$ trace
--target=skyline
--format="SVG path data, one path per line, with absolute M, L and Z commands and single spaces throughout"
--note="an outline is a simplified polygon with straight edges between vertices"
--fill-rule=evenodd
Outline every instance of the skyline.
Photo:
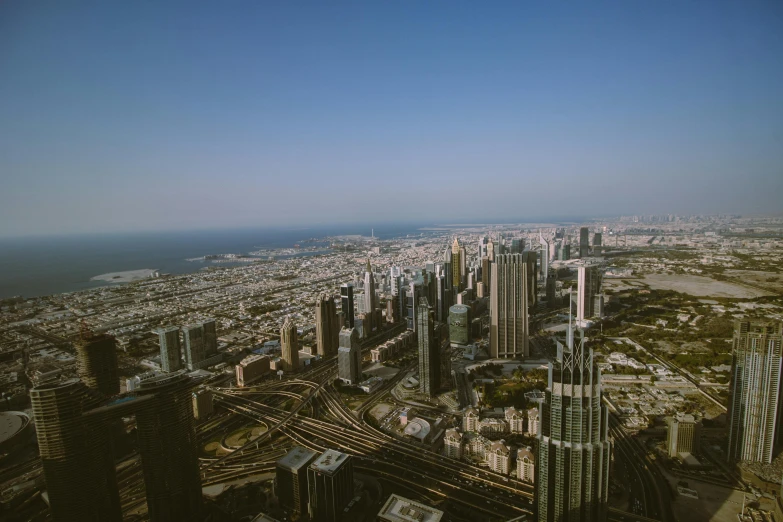
M 451 223 L 572 215 L 767 213 L 781 211 L 777 196 L 783 188 L 783 107 L 778 96 L 783 90 L 783 8 L 778 4 L 737 5 L 727 3 L 575 6 L 561 7 L 500 4 L 480 9 L 465 3 L 414 5 L 257 5 L 246 3 L 218 7 L 187 3 L 115 5 L 44 2 L 0 4 L 0 116 L 0 237 L 213 228 L 298 226 L 321 222 L 400 221 Z

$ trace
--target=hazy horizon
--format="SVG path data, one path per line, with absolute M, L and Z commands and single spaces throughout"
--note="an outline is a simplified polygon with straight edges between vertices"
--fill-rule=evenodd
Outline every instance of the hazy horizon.
M 0 237 L 235 228 L 301 226 L 319 223 L 499 221 L 511 216 L 594 216 L 646 214 L 779 214 L 783 177 L 783 10 L 780 3 L 628 3 L 569 5 L 501 3 L 353 4 L 191 3 L 68 3 L 47 1 L 0 3 Z

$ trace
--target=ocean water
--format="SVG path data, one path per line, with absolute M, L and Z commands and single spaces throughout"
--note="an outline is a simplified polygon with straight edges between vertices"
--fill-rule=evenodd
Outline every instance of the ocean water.
M 307 238 L 359 234 L 369 236 L 372 228 L 368 225 L 336 227 L 275 229 L 253 229 L 147 233 L 112 235 L 96 235 L 0 239 L 0 299 L 20 295 L 27 298 L 82 290 L 106 285 L 111 283 L 89 280 L 93 277 L 104 273 L 143 269 L 158 269 L 161 273 L 180 274 L 194 272 L 205 266 L 233 266 L 227 263 L 213 264 L 186 260 L 212 254 L 236 253 L 245 254 L 260 248 L 287 248 Z M 420 233 L 419 228 L 427 225 L 408 225 L 380 225 L 374 227 L 375 236 L 384 239 Z

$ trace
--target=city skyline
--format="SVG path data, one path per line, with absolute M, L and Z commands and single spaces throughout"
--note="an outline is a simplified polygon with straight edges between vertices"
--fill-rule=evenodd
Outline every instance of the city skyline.
M 0 169 L 5 175 L 0 199 L 0 236 L 243 226 L 261 222 L 274 226 L 317 223 L 348 188 L 372 179 L 379 193 L 408 202 L 407 216 L 423 221 L 438 220 L 454 201 L 471 199 L 471 180 L 505 188 L 486 205 L 461 208 L 461 219 L 501 219 L 518 214 L 518 194 L 580 185 L 580 191 L 562 190 L 557 204 L 575 215 L 592 215 L 598 207 L 616 214 L 661 212 L 730 213 L 778 212 L 783 111 L 777 97 L 783 86 L 779 4 L 732 4 L 561 6 L 499 4 L 489 10 L 466 4 L 400 6 L 246 5 L 219 8 L 208 5 L 84 5 L 74 9 L 55 2 L 11 3 L 0 5 L 3 76 L 0 80 Z M 359 200 L 341 211 L 339 221 L 350 222 L 371 215 L 382 222 L 396 219 L 396 208 Z M 448 188 L 441 202 L 403 188 L 422 178 Z M 527 200 L 523 217 L 554 215 L 548 197 Z M 273 193 L 295 193 L 299 211 L 289 214 L 283 198 L 269 197 Z

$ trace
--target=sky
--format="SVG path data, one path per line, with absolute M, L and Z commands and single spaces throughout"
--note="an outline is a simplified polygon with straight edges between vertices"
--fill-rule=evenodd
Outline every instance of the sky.
M 321 2 L 81 1 L 0 1 L 0 236 L 365 222 L 417 221 L 443 223 L 662 213 L 780 213 L 783 209 L 783 4 L 776 1 L 525 2 L 393 1 Z

